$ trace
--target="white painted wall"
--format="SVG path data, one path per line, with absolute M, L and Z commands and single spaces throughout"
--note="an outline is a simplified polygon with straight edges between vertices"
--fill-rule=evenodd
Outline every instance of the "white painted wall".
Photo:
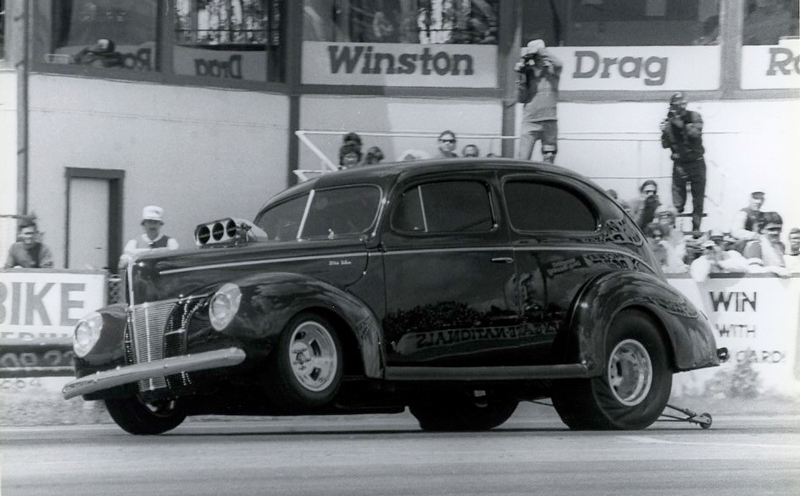
M 308 131 L 340 131 L 338 135 L 309 135 L 310 140 L 337 165 L 339 148 L 344 134 L 350 131 L 362 132 L 431 133 L 436 135 L 429 138 L 394 138 L 362 136 L 364 153 L 371 146 L 380 146 L 388 162 L 396 160 L 402 152 L 409 149 L 422 150 L 433 156 L 437 153 L 438 134 L 445 130 L 452 130 L 458 138 L 456 152 L 460 154 L 463 147 L 469 143 L 474 143 L 480 148 L 482 156 L 491 151 L 498 155 L 502 154 L 500 140 L 474 139 L 466 135 L 501 135 L 502 123 L 502 106 L 497 100 L 436 99 L 383 97 L 304 96 L 301 103 L 301 129 Z M 323 163 L 307 147 L 303 146 L 300 151 L 300 168 L 319 169 Z
M 192 235 L 196 224 L 230 215 L 251 219 L 263 203 L 287 185 L 288 115 L 288 97 L 261 93 L 33 74 L 30 79 L 30 206 L 40 218 L 40 227 L 47 232 L 45 241 L 53 247 L 57 267 L 64 267 L 66 184 L 65 167 L 125 169 L 123 237 L 127 239 L 139 235 L 142 206 L 156 204 L 165 208 L 165 233 L 175 237 L 182 247 L 194 247 Z
M 13 215 L 17 213 L 17 115 L 17 77 L 14 71 L 0 71 L 0 215 Z M 16 231 L 17 221 L 9 217 L 0 217 L 0 263 L 4 264 L 10 245 L 16 241 Z
M 706 210 L 708 215 L 702 229 L 719 228 L 726 231 L 734 214 L 747 205 L 750 191 L 761 188 L 767 193 L 764 211 L 777 211 L 783 216 L 786 233 L 790 227 L 800 227 L 800 211 L 797 194 L 800 189 L 800 163 L 797 146 L 800 135 L 800 100 L 729 101 L 690 102 L 688 108 L 700 112 L 703 117 L 707 167 Z M 621 102 L 617 103 L 559 103 L 559 152 L 557 162 L 593 178 L 603 187 L 615 189 L 624 200 L 638 196 L 638 187 L 644 179 L 653 178 L 658 181 L 661 203 L 671 204 L 671 180 L 672 164 L 667 150 L 661 148 L 659 124 L 666 114 L 667 103 L 652 103 Z M 685 211 L 691 211 L 691 198 Z
M 176 237 L 183 247 L 190 247 L 195 224 L 227 215 L 251 218 L 264 201 L 288 185 L 288 97 L 252 92 L 34 74 L 30 81 L 30 209 L 38 214 L 46 242 L 54 248 L 57 267 L 64 264 L 66 185 L 64 167 L 125 169 L 124 238 L 138 235 L 141 207 L 157 203 L 166 209 L 165 232 Z M 688 108 L 702 112 L 705 122 L 706 157 L 709 164 L 705 228 L 727 228 L 730 216 L 746 205 L 749 192 L 759 186 L 768 193 L 764 209 L 781 212 L 787 229 L 800 225 L 800 214 L 794 194 L 800 190 L 796 144 L 800 134 L 800 100 L 691 101 Z M 559 103 L 560 142 L 557 162 L 595 179 L 603 187 L 616 189 L 624 199 L 635 197 L 642 179 L 656 178 L 663 202 L 670 203 L 671 164 L 668 152 L 660 147 L 658 126 L 666 111 L 666 102 Z M 314 143 L 336 163 L 342 135 L 349 131 L 438 133 L 448 128 L 459 136 L 457 151 L 472 140 L 481 148 L 482 156 L 491 151 L 500 155 L 500 140 L 469 139 L 467 135 L 501 135 L 502 102 L 476 99 L 327 96 L 302 96 L 299 121 L 302 129 L 337 131 L 329 136 L 310 136 Z M 390 161 L 409 148 L 436 153 L 436 138 L 389 138 L 364 136 L 364 148 L 378 144 Z M 16 184 L 15 137 L 1 132 L 4 190 L 1 203 L 14 214 Z M 4 89 L 0 114 L 4 128 L 16 126 L 15 101 L 15 78 L 1 73 Z M 301 147 L 298 168 L 319 169 L 322 161 L 305 147 Z M 533 159 L 541 157 L 537 146 Z

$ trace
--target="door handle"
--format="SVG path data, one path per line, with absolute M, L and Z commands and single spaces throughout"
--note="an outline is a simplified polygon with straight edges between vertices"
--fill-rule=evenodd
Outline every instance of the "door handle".
M 497 263 L 504 263 L 506 264 L 513 263 L 513 257 L 493 257 L 490 262 Z

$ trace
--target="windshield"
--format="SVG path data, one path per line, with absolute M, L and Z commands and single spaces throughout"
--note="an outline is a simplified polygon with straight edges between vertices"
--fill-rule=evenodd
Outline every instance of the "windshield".
M 345 236 L 360 235 L 368 231 L 376 219 L 381 197 L 381 191 L 376 185 L 335 188 L 326 190 L 313 190 L 309 193 L 272 206 L 258 215 L 254 223 L 266 232 L 270 241 L 284 241 L 301 239 L 322 238 L 334 239 Z

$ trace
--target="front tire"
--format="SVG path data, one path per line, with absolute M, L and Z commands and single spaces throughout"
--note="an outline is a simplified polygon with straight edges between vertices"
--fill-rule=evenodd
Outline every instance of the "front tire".
M 604 430 L 625 430 L 644 429 L 657 420 L 667 404 L 671 390 L 672 375 L 664 342 L 652 320 L 644 312 L 630 310 L 623 312 L 614 319 L 606 337 L 605 356 L 605 365 L 601 375 L 587 379 L 573 379 L 557 381 L 554 385 L 552 396 L 554 406 L 566 425 L 575 430 L 599 429 Z
M 118 426 L 130 434 L 139 435 L 157 435 L 173 429 L 180 425 L 185 420 L 186 416 L 176 400 L 161 400 L 147 404 L 135 396 L 133 397 L 106 399 L 105 402 L 108 413 Z
M 291 320 L 280 337 L 276 349 L 272 352 L 268 366 L 265 386 L 267 393 L 277 406 L 288 411 L 301 411 L 320 407 L 330 402 L 338 391 L 341 384 L 344 366 L 342 360 L 343 354 L 341 344 L 332 324 L 327 319 L 315 314 L 306 312 L 298 315 Z
M 429 431 L 482 431 L 491 429 L 499 426 L 509 419 L 516 409 L 519 400 L 487 391 L 457 391 L 440 394 L 423 401 L 415 402 L 410 405 L 409 410 L 419 422 L 421 429 Z

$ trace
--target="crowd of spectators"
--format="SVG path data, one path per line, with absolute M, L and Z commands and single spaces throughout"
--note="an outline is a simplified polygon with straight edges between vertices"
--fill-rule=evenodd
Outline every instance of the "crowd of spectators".
M 617 200 L 641 227 L 663 270 L 667 274 L 688 273 L 698 282 L 705 281 L 712 273 L 770 273 L 784 278 L 795 272 L 800 272 L 800 228 L 792 228 L 788 235 L 789 248 L 782 242 L 783 222 L 780 213 L 760 210 L 765 200 L 765 193 L 761 191 L 751 192 L 749 204 L 738 212 L 728 230 L 713 229 L 707 232 L 683 231 L 677 225 L 678 214 L 674 207 L 662 207 L 657 201 L 657 187 L 654 181 L 648 180 L 641 185 L 641 196 L 629 202 Z M 644 205 L 648 202 L 657 209 L 651 219 Z M 610 196 L 615 197 L 617 192 L 609 191 Z

